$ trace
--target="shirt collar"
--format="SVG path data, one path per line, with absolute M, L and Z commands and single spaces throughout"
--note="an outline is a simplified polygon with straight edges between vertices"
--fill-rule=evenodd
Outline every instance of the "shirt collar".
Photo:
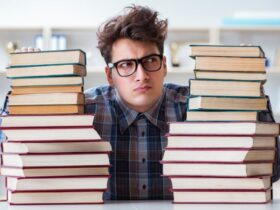
M 163 103 L 165 99 L 165 88 L 164 86 L 162 95 L 152 108 L 146 112 L 142 113 L 140 113 L 126 106 L 125 103 L 119 95 L 117 91 L 115 89 L 115 97 L 116 95 L 115 102 L 115 109 L 117 114 L 119 126 L 120 126 L 120 132 L 123 134 L 128 127 L 135 121 L 144 115 L 152 124 L 156 126 L 161 130 L 166 130 L 165 115 L 165 103 Z

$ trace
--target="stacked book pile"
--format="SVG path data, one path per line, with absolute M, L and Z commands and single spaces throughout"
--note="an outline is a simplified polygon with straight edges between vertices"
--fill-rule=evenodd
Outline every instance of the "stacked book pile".
M 195 79 L 190 81 L 190 97 L 188 103 L 187 122 L 170 122 L 169 127 L 168 142 L 163 158 L 163 175 L 170 177 L 175 203 L 266 203 L 272 201 L 272 188 L 271 177 L 273 173 L 273 164 L 276 152 L 276 137 L 279 133 L 279 125 L 275 123 L 267 123 L 257 122 L 257 112 L 266 109 L 267 99 L 263 97 L 261 89 L 265 79 L 263 52 L 260 47 L 220 46 L 193 46 L 193 54 L 196 60 Z
M 103 203 L 103 194 L 106 189 L 109 176 L 109 153 L 112 149 L 110 143 L 101 139 L 99 135 L 93 127 L 94 115 L 83 114 L 84 99 L 82 77 L 85 73 L 85 54 L 78 50 L 73 51 L 55 51 L 12 54 L 12 64 L 17 65 L 20 70 L 16 71 L 18 75 L 12 77 L 22 77 L 12 80 L 12 93 L 9 98 L 9 111 L 13 110 L 13 107 L 17 108 L 10 115 L 0 117 L 1 121 L 0 129 L 4 132 L 6 139 L 1 145 L 2 152 L 2 159 L 1 174 L 6 176 L 6 184 L 8 192 L 8 203 L 13 204 L 76 204 Z M 51 83 L 51 79 L 67 79 L 67 86 L 57 82 Z M 76 74 L 74 70 L 75 62 L 83 69 L 83 73 Z M 80 83 L 70 85 L 68 78 L 78 78 Z M 17 86 L 14 84 L 23 84 L 27 81 L 26 86 Z M 69 52 L 76 52 L 70 58 Z M 12 76 L 10 67 L 8 75 Z M 60 66 L 68 66 L 66 70 Z M 45 79 L 49 82 L 44 84 Z M 51 57 L 46 58 L 46 54 Z M 40 59 L 40 64 L 36 62 Z M 74 107 L 69 109 L 69 105 Z

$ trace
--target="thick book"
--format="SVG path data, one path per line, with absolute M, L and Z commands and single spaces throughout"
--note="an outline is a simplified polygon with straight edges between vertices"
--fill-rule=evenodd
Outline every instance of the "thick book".
M 275 153 L 276 153 L 275 149 L 249 149 L 241 148 L 237 149 L 227 148 L 181 148 L 183 149 L 166 148 L 164 152 L 163 159 L 164 162 L 180 162 L 184 163 L 188 162 L 193 163 L 193 162 L 208 163 L 238 163 L 261 162 L 273 162 L 275 158 Z
M 261 87 L 262 86 L 261 82 L 235 81 L 212 80 L 195 80 L 191 79 L 190 81 L 189 79 L 190 87 L 190 94 L 193 96 L 225 96 L 246 97 L 258 97 L 262 96 Z
M 67 190 L 106 190 L 108 181 L 109 175 L 102 175 L 98 176 L 88 176 L 66 177 L 37 177 L 29 178 L 11 177 L 7 177 L 7 189 L 11 191 L 31 192 L 34 191 L 45 191 L 54 190 L 52 191 Z
M 176 190 L 172 189 L 174 199 L 173 203 L 187 203 L 192 204 L 190 203 L 196 204 L 194 203 L 200 204 L 204 203 L 211 204 L 219 203 L 226 204 L 262 204 L 267 203 L 272 201 L 272 188 L 262 190 L 245 190 L 247 189 L 241 190 Z
M 84 105 L 22 105 L 10 106 L 9 104 L 8 108 L 10 116 L 11 115 L 33 115 L 52 114 L 83 114 L 84 112 Z
M 55 77 L 37 78 L 20 78 L 11 80 L 11 84 L 12 88 L 15 87 L 38 86 L 57 86 L 74 85 L 74 86 L 78 85 L 82 85 L 84 84 L 83 77 L 77 76 L 69 76 L 67 77 Z
M 105 175 L 109 175 L 109 165 L 99 165 L 97 166 L 74 166 L 52 167 L 15 167 L 3 166 L 0 168 L 1 172 L 2 175 L 12 177 L 65 177 L 82 176 L 86 176 Z
M 83 93 L 84 90 L 83 85 L 67 85 L 63 86 L 35 86 L 17 87 L 12 87 L 12 91 L 11 94 L 14 95 L 33 94 L 53 93 Z
M 213 190 L 218 189 L 234 190 L 239 189 L 239 190 L 243 189 L 252 190 L 262 190 L 266 189 L 271 188 L 272 184 L 270 176 L 258 177 L 183 177 L 172 176 L 168 177 L 170 178 L 172 185 L 172 189 L 180 190 L 205 189 Z
M 41 204 L 39 205 L 46 204 L 103 204 L 103 196 L 104 190 L 82 190 L 84 191 L 78 190 L 74 190 L 70 191 L 59 191 L 39 192 L 41 191 L 26 192 L 8 191 L 8 203 L 11 205 L 36 205 Z
M 191 57 L 202 56 L 214 56 L 233 57 L 265 57 L 265 53 L 264 52 L 260 46 L 250 46 L 230 45 L 190 45 L 191 49 Z
M 35 94 L 15 95 L 9 95 L 9 106 L 26 105 L 60 105 L 73 104 L 71 105 L 78 104 L 84 104 L 85 102 L 84 94 L 82 93 L 47 93 L 43 94 Z
M 86 67 L 82 65 L 43 65 L 39 66 L 34 66 L 14 67 L 10 67 L 6 69 L 6 75 L 8 79 L 25 78 L 46 77 L 51 77 L 72 76 L 82 76 L 82 77 L 86 76 Z
M 258 111 L 267 110 L 267 103 L 268 99 L 265 97 L 248 98 L 242 97 L 225 97 L 197 96 L 193 96 L 188 99 L 188 110 L 227 110 L 231 111 L 233 110 L 246 111 L 244 110 Z
M 205 70 L 214 71 L 234 71 L 255 72 L 265 72 L 265 58 L 257 58 L 253 57 L 249 58 L 249 57 L 244 58 L 240 57 L 216 57 L 200 56 L 196 56 L 195 69 L 198 70 L 202 70 L 207 71 Z
M 106 165 L 110 165 L 109 161 L 108 152 L 98 153 L 85 153 L 61 154 L 59 153 L 45 154 L 2 154 L 3 165 L 7 166 L 16 167 L 48 167 L 79 166 L 83 166 Z
M 214 110 L 207 111 L 195 110 L 193 111 L 187 111 L 187 114 L 186 121 L 257 121 L 258 113 L 259 112 L 253 111 L 212 111 Z
M 276 137 L 272 136 L 191 136 L 193 135 L 177 136 L 167 135 L 167 147 L 170 148 L 245 148 L 249 149 L 256 148 L 275 148 L 276 144 Z
M 197 135 L 234 135 L 238 136 L 251 135 L 270 135 L 275 136 L 279 135 L 279 124 L 275 123 L 261 122 L 169 122 L 169 134 L 176 135 L 192 135 L 190 134 Z
M 195 78 L 198 79 L 207 79 L 226 80 L 233 80 L 256 81 L 260 81 L 263 83 L 265 83 L 267 78 L 266 75 L 266 73 L 252 72 L 236 72 L 218 71 L 208 71 L 198 70 L 194 70 Z
M 60 64 L 77 64 L 86 65 L 86 53 L 79 49 L 70 49 L 68 50 L 54 50 L 50 51 L 28 52 L 21 52 L 11 53 L 10 56 L 10 66 L 14 67 L 17 66 L 24 66 L 37 65 Z
M 58 127 L 43 127 L 45 128 L 40 127 L 34 128 L 36 127 L 30 128 L 31 127 L 25 128 L 1 128 L 7 138 L 9 142 L 16 141 L 23 141 L 21 142 L 30 141 L 40 141 L 44 140 L 49 141 L 58 141 L 58 140 L 62 141 L 75 140 L 79 141 L 88 140 L 100 140 L 100 136 L 95 129 L 94 130 L 92 126 L 80 126 L 82 127 L 74 126 L 62 126 Z
M 96 140 L 81 141 L 77 141 L 73 140 L 74 141 L 62 141 L 58 142 L 50 141 L 46 141 L 24 142 L 12 142 L 6 141 L 2 142 L 2 149 L 4 153 L 28 154 L 54 153 L 61 153 L 59 154 L 68 153 L 78 153 L 101 152 L 108 152 L 112 151 L 111 145 L 108 141 Z
M 62 126 L 92 126 L 94 119 L 94 115 L 92 114 L 75 115 L 77 114 L 73 115 L 18 115 L 20 116 L 14 115 L 8 115 L 0 116 L 1 120 L 1 123 L 0 128 L 9 127 L 40 127 L 40 126 L 44 127 L 55 126 L 53 127 Z
M 266 163 L 268 162 L 262 163 L 263 162 L 255 163 L 198 163 L 200 162 L 192 163 L 168 162 L 160 161 L 163 165 L 163 176 L 194 176 L 225 177 L 239 177 L 262 176 L 271 176 L 273 172 L 273 163 Z

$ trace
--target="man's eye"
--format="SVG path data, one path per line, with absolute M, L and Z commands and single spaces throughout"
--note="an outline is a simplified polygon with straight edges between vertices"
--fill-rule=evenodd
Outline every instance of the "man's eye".
M 129 68 L 133 67 L 133 62 L 125 61 L 127 62 L 123 62 L 119 63 L 118 68 Z

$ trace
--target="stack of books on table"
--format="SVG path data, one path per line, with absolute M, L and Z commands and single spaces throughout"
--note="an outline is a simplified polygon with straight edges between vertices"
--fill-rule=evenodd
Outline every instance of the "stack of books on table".
M 107 183 L 109 176 L 109 158 L 108 154 L 111 150 L 111 146 L 109 142 L 102 140 L 96 131 L 92 126 L 94 115 L 53 115 L 15 116 L 12 115 L 8 116 L 3 116 L 1 128 L 7 138 L 2 144 L 2 161 L 1 174 L 7 177 L 8 201 L 11 204 L 41 204 L 64 203 L 103 203 L 103 193 L 107 188 Z
M 188 103 L 187 120 L 190 121 L 240 121 L 257 121 L 257 113 L 267 109 L 267 98 L 262 94 L 263 85 L 266 81 L 265 62 L 264 54 L 260 46 L 235 46 L 191 45 L 192 56 L 195 60 L 195 79 L 190 80 L 190 96 Z
M 271 177 L 273 173 L 273 164 L 276 152 L 276 137 L 279 133 L 279 125 L 275 123 L 269 123 L 257 122 L 257 111 L 266 110 L 267 99 L 262 96 L 261 87 L 265 80 L 264 63 L 263 53 L 258 46 L 253 48 L 235 46 L 194 46 L 193 54 L 197 63 L 198 58 L 207 58 L 207 62 L 202 64 L 196 64 L 196 79 L 190 81 L 190 96 L 188 104 L 187 122 L 170 122 L 167 138 L 168 143 L 163 156 L 163 174 L 171 179 L 174 203 L 266 203 L 272 201 L 272 188 Z M 254 76 L 250 77 L 250 74 L 262 74 L 264 78 L 260 80 Z M 198 76 L 198 73 L 207 73 L 206 76 Z M 247 62 L 248 56 L 257 56 L 251 59 Z M 262 71 L 262 73 L 253 73 L 253 68 L 257 71 Z M 241 57 L 239 61 L 234 61 L 237 56 Z M 255 54 L 249 54 L 253 49 Z
M 7 71 L 8 78 L 12 78 L 12 93 L 9 97 L 9 108 L 10 114 L 6 116 L 0 116 L 1 123 L 0 127 L 7 139 L 1 144 L 2 150 L 2 159 L 1 174 L 6 176 L 6 185 L 8 192 L 8 203 L 13 204 L 76 204 L 103 203 L 103 194 L 106 189 L 109 176 L 109 154 L 112 150 L 109 142 L 103 141 L 93 127 L 94 115 L 84 115 L 83 77 L 86 73 L 85 62 L 85 54 L 79 50 L 69 50 L 65 51 L 49 51 L 25 53 L 16 53 L 11 55 L 11 66 Z
M 86 56 L 84 52 L 80 50 L 65 50 L 63 51 L 47 51 L 33 52 L 11 53 L 11 64 L 7 69 L 7 78 L 11 80 L 11 87 L 12 91 L 9 97 L 9 114 L 69 114 L 84 113 L 84 107 L 83 82 L 83 77 L 86 76 Z

